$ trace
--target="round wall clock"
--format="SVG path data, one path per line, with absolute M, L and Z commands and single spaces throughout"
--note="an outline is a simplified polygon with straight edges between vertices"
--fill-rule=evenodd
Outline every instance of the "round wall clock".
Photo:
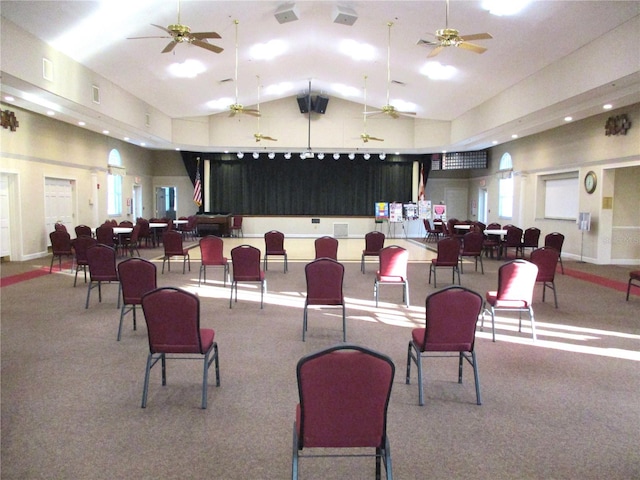
M 586 175 L 584 179 L 584 183 L 585 189 L 587 193 L 591 194 L 595 191 L 597 183 L 597 178 L 595 172 L 591 171 L 589 171 Z

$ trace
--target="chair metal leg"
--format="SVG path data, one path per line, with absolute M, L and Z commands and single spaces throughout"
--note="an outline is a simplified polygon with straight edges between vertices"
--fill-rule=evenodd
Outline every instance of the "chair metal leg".
M 150 371 L 152 367 L 157 359 L 152 363 L 153 355 L 149 353 L 147 360 L 143 390 L 143 394 L 142 399 L 141 408 L 146 408 L 147 398 L 148 394 L 148 390 Z
M 292 460 L 292 480 L 298 480 L 298 462 L 299 456 L 298 447 L 298 443 L 297 428 L 295 420 L 293 425 Z
M 534 313 L 532 307 L 530 306 L 528 310 L 529 310 L 529 314 L 530 318 L 532 332 L 533 342 L 537 341 L 536 340 L 536 335 L 535 324 Z
M 343 332 L 343 342 L 346 342 L 346 311 L 344 303 L 342 306 L 342 312 Z
M 392 466 L 392 462 L 389 441 L 387 436 L 385 439 L 384 458 L 386 477 L 387 480 L 393 480 Z
M 376 309 L 378 306 L 378 283 L 377 278 L 375 282 L 374 280 L 374 295 Z
M 471 351 L 472 359 L 472 364 L 474 372 L 474 377 L 476 392 L 477 401 L 477 405 L 481 405 L 482 403 L 480 391 L 480 387 L 478 370 L 477 363 L 477 357 L 475 351 L 473 351 L 472 353 Z
M 308 306 L 305 301 L 305 304 L 303 312 L 303 320 L 302 337 L 302 341 L 304 342 L 306 338 L 307 325 L 308 319 Z

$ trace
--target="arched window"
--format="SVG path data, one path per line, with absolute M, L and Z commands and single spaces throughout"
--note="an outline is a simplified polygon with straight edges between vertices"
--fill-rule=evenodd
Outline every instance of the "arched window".
M 108 215 L 113 216 L 118 216 L 122 214 L 122 177 L 120 169 L 116 168 L 117 169 L 109 169 L 107 179 L 108 211 Z M 109 166 L 118 167 L 122 167 L 122 161 L 118 149 L 113 149 L 109 152 L 108 163 Z
M 513 205 L 513 164 L 511 155 L 506 151 L 502 156 L 500 160 L 499 170 L 498 174 L 499 178 L 499 217 L 511 219 L 512 217 Z

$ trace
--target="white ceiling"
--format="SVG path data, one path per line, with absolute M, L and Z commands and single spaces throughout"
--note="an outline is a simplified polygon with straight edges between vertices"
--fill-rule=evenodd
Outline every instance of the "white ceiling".
M 433 59 L 428 59 L 429 47 L 416 45 L 418 39 L 433 39 L 429 34 L 445 26 L 445 1 L 297 1 L 294 7 L 299 20 L 281 24 L 273 17 L 276 10 L 287 2 L 269 1 L 206 1 L 184 0 L 180 2 L 181 23 L 190 26 L 192 31 L 216 31 L 223 38 L 210 41 L 225 50 L 216 54 L 189 44 L 178 44 L 172 53 L 160 53 L 169 40 L 156 38 L 131 40 L 126 37 L 164 35 L 150 24 L 165 25 L 177 23 L 177 1 L 167 0 L 49 1 L 1 0 L 0 7 L 4 17 L 172 118 L 197 117 L 226 111 L 225 107 L 213 109 L 207 103 L 224 98 L 234 99 L 237 87 L 239 103 L 249 106 L 258 102 L 258 75 L 262 86 L 260 102 L 298 95 L 307 90 L 310 81 L 313 92 L 363 103 L 363 76 L 367 76 L 367 103 L 370 108 L 386 105 L 388 92 L 392 104 L 401 101 L 413 103 L 417 118 L 452 121 L 576 51 L 640 14 L 640 1 L 533 1 L 516 16 L 495 16 L 483 9 L 480 1 L 451 0 L 448 25 L 465 34 L 488 32 L 495 38 L 473 42 L 489 48 L 481 55 L 454 47 L 447 48 Z M 353 40 L 370 45 L 374 50 L 374 59 L 357 61 L 339 52 L 342 40 Z M 279 39 L 287 47 L 283 54 L 271 60 L 257 60 L 250 55 L 250 47 Z M 195 78 L 181 79 L 169 76 L 168 66 L 189 60 L 199 61 L 206 70 Z M 457 74 L 450 80 L 431 80 L 419 72 L 431 60 L 456 68 Z M 333 22 L 336 5 L 354 9 L 358 17 L 353 27 Z M 391 84 L 387 83 L 388 21 L 394 22 L 391 29 L 390 68 Z M 344 97 L 333 88 L 335 84 L 352 87 L 358 95 Z M 235 19 L 238 23 L 238 79 L 235 83 Z M 290 89 L 278 94 L 270 93 L 270 86 L 290 84 Z M 639 45 L 628 45 L 622 40 L 611 48 L 640 49 Z M 562 104 L 571 115 L 571 101 Z M 584 97 L 574 101 L 583 105 Z

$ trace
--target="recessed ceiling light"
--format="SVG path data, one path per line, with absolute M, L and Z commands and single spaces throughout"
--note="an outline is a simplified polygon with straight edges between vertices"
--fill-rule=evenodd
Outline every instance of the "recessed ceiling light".
M 513 139 L 519 138 L 518 137 L 518 135 L 516 134 L 514 134 L 510 137 Z
M 573 117 L 569 116 L 565 116 L 567 117 L 564 117 L 564 121 L 569 122 L 573 120 Z
M 145 142 L 141 142 L 140 145 L 142 146 L 146 146 L 146 143 Z
M 55 112 L 51 110 L 49 110 L 48 112 L 47 110 L 47 115 L 50 116 L 54 116 L 55 114 Z
M 603 104 L 603 109 L 607 110 L 612 108 L 612 104 L 605 104 L 604 106 Z
M 493 140 L 492 143 L 494 145 L 498 144 L 498 141 L 497 140 Z
M 12 96 L 5 96 L 5 100 L 11 102 L 12 102 L 16 99 Z
M 108 135 L 110 133 L 109 130 L 103 130 L 102 132 L 103 134 Z
M 85 126 L 86 124 L 87 123 L 83 121 L 79 121 L 78 124 L 80 126 Z

